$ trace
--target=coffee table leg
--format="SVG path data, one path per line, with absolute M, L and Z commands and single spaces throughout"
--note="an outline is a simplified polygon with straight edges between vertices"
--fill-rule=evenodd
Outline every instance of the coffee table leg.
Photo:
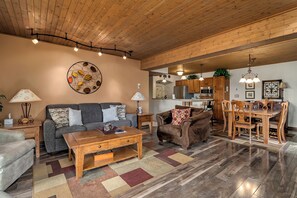
M 80 149 L 77 149 L 76 152 L 75 157 L 75 161 L 76 175 L 76 179 L 78 179 L 82 177 L 83 175 L 83 169 L 84 159 L 84 155 Z
M 68 156 L 69 161 L 72 161 L 71 149 L 69 147 Z
M 137 144 L 138 158 L 141 159 L 142 159 L 142 136 L 140 136 Z

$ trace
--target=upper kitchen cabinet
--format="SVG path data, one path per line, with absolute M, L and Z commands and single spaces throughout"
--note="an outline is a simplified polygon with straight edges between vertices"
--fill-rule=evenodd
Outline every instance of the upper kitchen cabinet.
M 204 78 L 204 80 L 202 81 L 200 81 L 200 87 L 212 87 L 213 85 L 213 78 L 212 77 L 210 78 Z
M 188 86 L 188 93 L 200 93 L 200 88 L 199 81 L 198 79 L 195 79 L 191 80 L 180 80 L 176 81 L 176 86 Z

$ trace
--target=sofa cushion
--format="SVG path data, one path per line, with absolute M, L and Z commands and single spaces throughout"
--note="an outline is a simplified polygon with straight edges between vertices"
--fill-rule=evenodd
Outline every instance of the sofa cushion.
M 54 104 L 52 105 L 47 105 L 46 108 L 46 117 L 47 119 L 51 119 L 52 118 L 48 110 L 48 109 L 61 108 L 71 108 L 77 110 L 79 109 L 79 106 L 76 104 Z
M 111 107 L 111 105 L 121 105 L 121 103 L 115 102 L 113 103 L 100 103 L 100 105 L 102 109 L 106 109 Z
M 69 126 L 82 125 L 83 125 L 82 123 L 81 110 L 76 110 L 69 108 Z
M 173 109 L 172 112 L 172 118 L 173 116 L 172 123 L 174 125 L 181 125 L 184 121 L 185 120 L 190 117 L 191 109 L 189 108 L 185 109 Z
M 120 120 L 126 120 L 126 105 L 109 105 L 112 107 L 116 107 L 117 109 L 117 116 L 119 119 Z
M 180 137 L 181 135 L 181 126 L 179 125 L 166 124 L 164 125 L 159 126 L 158 132 L 159 131 L 160 131 L 164 133 L 169 134 L 171 135 Z
M 56 138 L 63 138 L 63 134 L 67 134 L 68 133 L 82 131 L 86 131 L 86 127 L 84 126 L 80 126 L 76 125 L 74 126 L 62 127 L 56 130 Z
M 103 116 L 103 122 L 107 122 L 115 120 L 119 120 L 119 118 L 117 116 L 117 107 L 109 107 L 111 108 L 103 109 L 102 108 Z
M 2 168 L 7 165 L 10 164 L 27 153 L 28 152 L 35 147 L 35 141 L 31 139 L 27 140 L 24 140 L 6 143 L 7 144 L 1 144 L 0 147 L 0 168 Z
M 52 118 L 52 119 L 55 123 L 55 127 L 58 128 L 69 126 L 69 108 L 53 108 L 55 109 L 50 109 L 48 110 Z
M 94 122 L 92 123 L 88 123 L 84 125 L 88 131 L 89 130 L 102 129 L 104 128 L 104 123 L 102 122 Z
M 132 122 L 129 120 L 119 120 L 115 121 L 108 122 L 110 123 L 114 126 L 120 127 L 121 126 L 132 126 Z
M 102 122 L 103 120 L 102 108 L 101 108 L 100 104 L 96 103 L 82 103 L 84 104 L 79 104 L 79 109 L 81 110 L 82 116 L 82 120 L 83 124 L 97 122 Z

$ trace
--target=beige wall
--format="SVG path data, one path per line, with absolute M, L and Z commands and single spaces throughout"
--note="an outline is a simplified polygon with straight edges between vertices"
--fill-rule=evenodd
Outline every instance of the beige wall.
M 9 104 L 8 102 L 21 88 L 29 88 L 40 97 L 43 101 L 32 103 L 31 115 L 35 118 L 44 119 L 45 113 L 45 107 L 47 104 L 70 103 L 99 102 L 121 102 L 127 105 L 128 112 L 134 112 L 136 108 L 136 103 L 130 100 L 137 88 L 137 83 L 141 83 L 141 91 L 145 96 L 148 99 L 148 71 L 140 71 L 140 61 L 130 59 L 124 60 L 120 57 L 109 55 L 98 56 L 96 52 L 81 50 L 74 52 L 73 48 L 41 42 L 35 46 L 30 39 L 26 39 L 17 37 L 0 34 L 0 93 L 5 94 L 8 99 L 1 102 L 4 104 L 4 110 L 0 115 L 0 119 L 5 118 L 10 111 L 14 119 L 18 119 L 21 114 L 20 104 Z M 66 74 L 70 66 L 77 61 L 87 61 L 93 63 L 100 69 L 103 76 L 103 82 L 101 88 L 95 93 L 88 95 L 78 94 L 70 88 L 66 80 Z M 148 109 L 148 100 L 141 102 L 141 104 L 146 112 Z

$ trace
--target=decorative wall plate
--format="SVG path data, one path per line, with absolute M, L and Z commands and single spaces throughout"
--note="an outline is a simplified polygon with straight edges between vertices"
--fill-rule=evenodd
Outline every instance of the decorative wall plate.
M 279 87 L 282 80 L 270 80 L 268 81 L 262 81 L 262 98 L 265 99 L 280 99 L 281 97 L 280 91 Z
M 84 61 L 80 61 L 78 62 L 73 64 L 69 69 L 67 73 L 67 81 L 70 87 L 77 92 L 81 94 L 90 94 L 95 92 L 101 87 L 102 83 L 102 76 L 101 72 L 98 68 L 97 66 L 92 63 Z

